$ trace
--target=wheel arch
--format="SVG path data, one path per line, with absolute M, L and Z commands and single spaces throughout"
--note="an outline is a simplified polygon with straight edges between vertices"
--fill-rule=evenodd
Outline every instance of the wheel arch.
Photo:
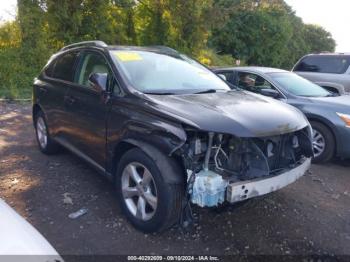
M 34 104 L 32 108 L 32 118 L 34 125 L 35 123 L 35 119 L 38 112 L 40 111 L 44 112 L 43 111 L 40 105 L 38 104 Z
M 112 168 L 111 172 L 115 179 L 120 160 L 125 153 L 131 149 L 135 148 L 139 148 L 145 153 L 160 166 L 168 164 L 169 168 L 173 168 L 177 172 L 169 172 L 162 175 L 166 182 L 172 184 L 178 184 L 182 183 L 186 181 L 185 176 L 185 170 L 183 164 L 178 157 L 170 156 L 166 154 L 160 150 L 149 143 L 133 139 L 125 139 L 117 144 L 114 149 L 113 153 L 112 162 Z
M 338 151 L 339 145 L 339 141 L 337 137 L 336 130 L 335 132 L 335 127 L 331 122 L 326 119 L 313 115 L 307 115 L 309 122 L 317 122 L 324 125 L 327 129 L 328 128 L 332 135 L 335 142 L 335 152 L 333 153 L 337 153 Z

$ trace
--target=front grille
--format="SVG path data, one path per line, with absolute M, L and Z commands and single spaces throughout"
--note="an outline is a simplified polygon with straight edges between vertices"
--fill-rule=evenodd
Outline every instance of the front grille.
M 299 131 L 282 135 L 263 138 L 258 138 L 254 139 L 255 143 L 264 155 L 268 163 L 269 167 L 271 173 L 294 166 L 299 163 L 301 159 L 305 156 L 307 156 L 307 152 L 304 152 L 305 145 L 305 130 L 301 130 Z

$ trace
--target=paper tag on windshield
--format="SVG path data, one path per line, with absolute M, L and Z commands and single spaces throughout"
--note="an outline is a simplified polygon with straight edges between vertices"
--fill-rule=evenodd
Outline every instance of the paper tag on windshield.
M 116 57 L 122 61 L 125 62 L 134 61 L 138 61 L 142 60 L 142 58 L 138 53 L 130 52 L 118 52 L 114 54 L 116 55 Z

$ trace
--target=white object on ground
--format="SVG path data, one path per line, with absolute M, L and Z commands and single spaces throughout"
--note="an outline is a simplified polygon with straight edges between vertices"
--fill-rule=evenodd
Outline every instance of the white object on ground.
M 63 261 L 63 259 L 59 256 L 57 252 L 41 234 L 29 223 L 2 200 L 0 198 L 0 251 L 1 261 Z

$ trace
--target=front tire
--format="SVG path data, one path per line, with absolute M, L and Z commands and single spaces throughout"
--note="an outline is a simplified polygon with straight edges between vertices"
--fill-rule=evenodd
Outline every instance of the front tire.
M 45 117 L 42 111 L 39 111 L 35 116 L 35 129 L 37 141 L 40 151 L 48 155 L 57 153 L 59 150 L 59 145 L 54 141 L 52 139 L 49 133 L 49 131 Z
M 171 164 L 167 165 L 167 170 L 163 169 L 164 163 L 160 164 L 153 160 L 156 156 L 152 156 L 152 158 L 139 148 L 134 148 L 125 153 L 119 163 L 116 178 L 116 187 L 119 201 L 122 209 L 126 216 L 133 226 L 139 230 L 150 233 L 160 231 L 170 227 L 175 223 L 179 221 L 182 204 L 182 199 L 184 192 L 182 184 L 173 184 L 167 183 L 164 177 L 165 172 L 176 172 Z
M 335 140 L 333 135 L 329 128 L 323 124 L 318 122 L 310 122 L 311 125 L 313 130 L 313 147 L 315 158 L 314 156 L 313 162 L 316 163 L 324 163 L 329 161 L 333 158 L 335 150 Z

